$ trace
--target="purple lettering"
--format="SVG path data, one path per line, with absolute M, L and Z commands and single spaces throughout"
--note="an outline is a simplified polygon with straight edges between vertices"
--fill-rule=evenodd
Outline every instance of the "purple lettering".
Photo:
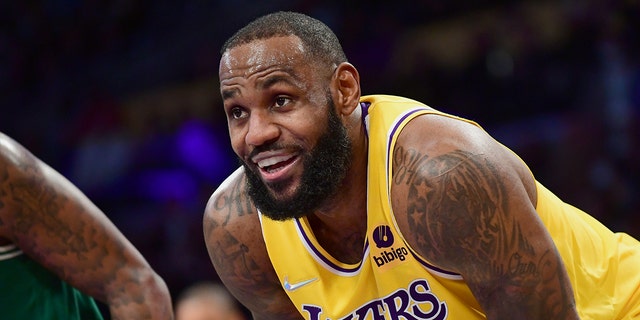
M 305 311 L 309 314 L 309 320 L 320 320 L 320 316 L 318 316 L 322 313 L 322 309 L 320 307 L 312 305 L 303 305 L 302 308 Z
M 378 300 L 374 300 L 362 306 L 354 312 L 359 317 L 356 319 L 367 319 L 366 316 L 370 312 L 372 316 L 371 320 L 385 320 L 383 313 L 382 301 Z
M 431 293 L 427 280 L 419 280 L 412 283 L 409 288 L 409 293 L 412 299 L 419 303 L 413 306 L 413 313 L 422 319 L 427 319 L 440 320 L 446 318 L 447 312 L 445 303 L 441 303 L 436 296 Z M 419 306 L 425 306 L 425 302 L 431 305 L 431 310 L 425 313 Z
M 389 313 L 390 319 L 401 319 L 400 316 L 401 316 L 408 320 L 420 320 L 414 317 L 410 312 L 409 314 L 408 307 L 410 302 L 409 298 L 409 294 L 404 290 L 399 290 L 391 295 L 383 299 L 384 302 L 387 306 Z
M 448 315 L 447 304 L 441 301 L 431 292 L 428 281 L 424 279 L 420 279 L 412 282 L 407 289 L 400 289 L 383 298 L 370 301 L 364 304 L 355 310 L 337 320 L 361 320 L 365 319 L 376 320 L 395 319 L 410 320 L 442 320 L 446 319 Z M 302 305 L 302 310 L 307 312 L 309 316 L 307 320 L 332 320 L 329 318 L 321 319 L 320 315 L 324 312 L 321 307 L 313 305 Z M 399 252 L 391 249 L 392 253 Z M 384 258 L 377 258 L 381 260 Z

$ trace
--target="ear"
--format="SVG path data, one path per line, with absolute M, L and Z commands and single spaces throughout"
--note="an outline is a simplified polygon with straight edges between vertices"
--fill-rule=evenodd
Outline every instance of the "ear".
M 332 80 L 334 87 L 333 98 L 339 113 L 346 116 L 351 114 L 358 105 L 361 93 L 359 73 L 353 65 L 347 62 L 344 62 L 338 65 L 334 73 L 334 77 Z

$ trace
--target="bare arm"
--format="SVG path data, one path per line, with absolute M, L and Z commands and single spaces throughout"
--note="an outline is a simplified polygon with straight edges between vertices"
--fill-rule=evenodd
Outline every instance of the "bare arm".
M 573 292 L 562 261 L 550 236 L 535 211 L 535 185 L 527 170 L 519 160 L 479 129 L 455 120 L 424 117 L 408 126 L 407 130 L 414 130 L 411 135 L 403 135 L 395 152 L 394 161 L 393 205 L 402 215 L 400 224 L 410 243 L 428 259 L 441 267 L 460 273 L 487 315 L 488 319 L 577 319 Z M 426 143 L 414 137 L 443 137 L 443 141 Z
M 256 210 L 244 192 L 244 182 L 242 172 L 240 168 L 231 177 L 227 179 L 213 195 L 208 203 L 203 220 L 203 228 L 206 245 L 213 265 L 224 284 L 237 299 L 252 312 L 254 319 L 267 320 L 303 319 L 300 314 L 291 302 L 282 288 L 270 262 L 263 239 Z
M 16 244 L 23 252 L 73 286 L 108 305 L 112 319 L 172 319 L 173 315 L 169 292 L 164 282 L 151 268 L 142 256 L 102 212 L 79 190 L 65 178 L 8 137 L 0 133 L 0 236 Z

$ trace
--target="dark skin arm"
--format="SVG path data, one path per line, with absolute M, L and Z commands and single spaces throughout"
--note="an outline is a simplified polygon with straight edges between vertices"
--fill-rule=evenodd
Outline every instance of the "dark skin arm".
M 284 291 L 270 262 L 262 236 L 257 211 L 244 191 L 243 169 L 239 169 L 219 187 L 210 199 L 207 205 L 203 220 L 203 228 L 206 246 L 212 263 L 223 283 L 240 302 L 251 311 L 254 319 L 259 320 L 270 320 L 303 319 Z
M 459 121 L 439 116 L 423 116 L 411 121 L 399 138 L 394 154 L 394 177 L 392 187 L 392 203 L 401 229 L 411 245 L 435 265 L 461 274 L 485 312 L 488 319 L 578 319 L 572 288 L 562 261 L 549 234 L 535 212 L 536 195 L 534 182 L 528 170 L 520 160 L 477 127 Z
M 108 305 L 112 319 L 173 319 L 173 314 L 169 292 L 164 282 L 151 268 L 142 256 L 97 207 L 78 189 L 60 174 L 37 158 L 15 141 L 0 132 L 0 244 L 14 243 L 27 255 L 76 288 Z

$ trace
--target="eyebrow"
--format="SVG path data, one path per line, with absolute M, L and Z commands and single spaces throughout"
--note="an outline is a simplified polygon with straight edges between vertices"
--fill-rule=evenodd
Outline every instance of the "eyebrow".
M 298 86 L 299 78 L 290 70 L 285 70 L 286 75 L 271 75 L 262 80 L 259 80 L 256 86 L 258 89 L 263 90 L 268 89 L 278 83 L 284 83 L 289 84 L 294 86 Z M 223 102 L 224 101 L 233 98 L 240 94 L 240 90 L 237 88 L 233 88 L 229 89 L 223 90 L 221 92 Z
M 258 82 L 257 87 L 262 90 L 267 89 L 278 83 L 284 83 L 296 86 L 299 79 L 291 72 L 286 71 L 287 76 L 281 74 L 269 76 L 262 80 Z M 293 77 L 293 82 L 292 80 Z
M 230 99 L 238 95 L 239 93 L 239 89 L 235 88 L 230 89 L 222 90 L 221 94 L 222 96 L 222 101 Z

